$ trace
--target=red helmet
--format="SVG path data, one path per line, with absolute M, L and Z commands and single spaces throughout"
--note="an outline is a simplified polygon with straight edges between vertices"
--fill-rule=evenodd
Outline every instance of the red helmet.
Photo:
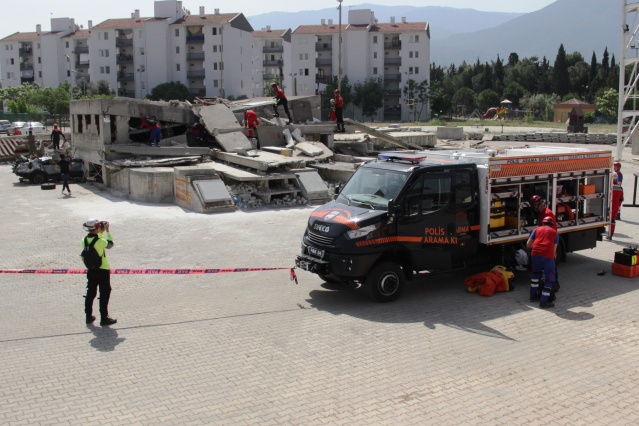
M 538 195 L 534 195 L 530 198 L 529 202 L 531 205 L 535 205 L 540 203 L 542 200 L 540 196 Z
M 276 83 L 272 83 L 271 87 L 272 85 L 272 87 L 276 87 L 279 85 Z
M 554 220 L 553 217 L 549 216 L 547 216 L 542 220 L 542 224 L 550 224 L 552 226 L 554 224 Z
M 616 161 L 612 164 L 615 166 L 620 166 L 621 168 L 621 163 L 619 161 Z

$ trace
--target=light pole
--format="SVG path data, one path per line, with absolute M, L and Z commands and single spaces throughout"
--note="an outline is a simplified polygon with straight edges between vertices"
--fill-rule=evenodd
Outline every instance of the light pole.
M 342 0 L 337 0 L 339 3 L 338 9 L 339 13 L 339 25 L 338 38 L 339 36 L 338 43 L 338 83 L 337 88 L 341 91 L 342 69 Z

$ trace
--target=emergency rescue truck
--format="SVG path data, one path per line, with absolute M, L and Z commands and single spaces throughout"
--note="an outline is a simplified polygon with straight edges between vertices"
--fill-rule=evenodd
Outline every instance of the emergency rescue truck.
M 560 241 L 557 258 L 565 259 L 566 253 L 595 247 L 610 221 L 612 152 L 608 151 L 592 151 L 582 148 L 533 147 L 495 150 L 416 151 L 384 152 L 374 161 L 360 166 L 342 189 L 338 188 L 334 200 L 320 207 L 311 214 L 296 261 L 297 267 L 316 274 L 328 282 L 352 282 L 364 285 L 375 300 L 385 302 L 395 300 L 401 293 L 406 281 L 420 273 L 450 270 L 482 262 L 502 263 L 506 252 L 523 248 L 529 236 L 537 225 L 538 215 L 529 204 L 530 197 L 537 195 L 546 200 L 556 216 Z

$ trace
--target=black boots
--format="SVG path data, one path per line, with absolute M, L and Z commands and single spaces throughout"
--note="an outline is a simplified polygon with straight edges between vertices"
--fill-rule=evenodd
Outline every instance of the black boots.
M 100 324 L 102 326 L 108 326 L 117 323 L 117 320 L 109 317 L 108 316 L 102 318 Z
M 95 316 L 91 315 L 86 315 L 86 323 L 89 324 L 94 322 L 96 318 Z

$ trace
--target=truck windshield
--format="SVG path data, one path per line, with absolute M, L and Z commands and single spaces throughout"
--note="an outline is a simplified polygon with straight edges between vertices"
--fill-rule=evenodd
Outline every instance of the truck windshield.
M 406 181 L 408 175 L 399 171 L 389 170 L 382 170 L 373 168 L 361 167 L 356 172 L 339 194 L 336 201 L 348 205 L 354 204 L 375 209 L 386 209 L 389 201 L 395 199 Z

